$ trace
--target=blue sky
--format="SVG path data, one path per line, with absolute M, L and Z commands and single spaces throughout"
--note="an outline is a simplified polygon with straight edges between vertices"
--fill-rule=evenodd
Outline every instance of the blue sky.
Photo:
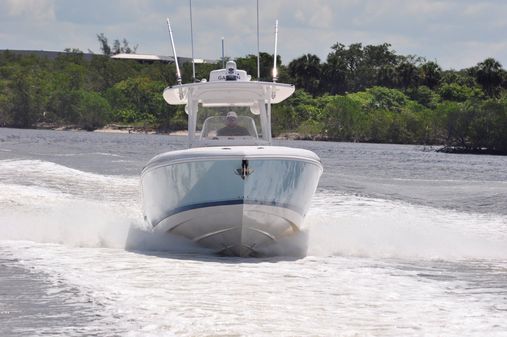
M 494 57 L 507 69 L 507 1 L 501 0 L 314 0 L 259 0 L 260 6 L 261 40 L 261 51 L 272 52 L 274 47 L 274 21 L 279 18 L 279 52 L 284 63 L 307 53 L 314 53 L 324 61 L 332 45 L 338 42 L 347 45 L 351 43 L 376 44 L 388 42 L 397 53 L 418 55 L 437 62 L 445 69 L 459 69 L 472 66 L 488 57 Z M 99 45 L 96 38 L 96 33 L 103 33 L 111 40 L 125 38 L 133 45 L 139 44 L 138 53 L 171 55 L 165 17 L 171 18 L 178 56 L 190 56 L 189 0 L 0 0 L 0 49 L 15 49 L 60 50 L 71 48 L 99 52 Z M 226 56 L 237 57 L 256 52 L 256 0 L 192 0 L 193 8 L 195 56 L 199 58 L 218 59 L 221 53 L 221 37 L 225 36 Z

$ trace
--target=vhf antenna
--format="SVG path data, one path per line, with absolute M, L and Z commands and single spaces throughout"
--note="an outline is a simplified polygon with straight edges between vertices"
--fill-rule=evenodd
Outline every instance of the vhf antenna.
M 194 83 L 196 79 L 195 64 L 194 52 L 193 33 L 193 29 L 192 10 L 192 0 L 189 0 L 190 15 L 190 19 L 191 37 L 191 43 L 192 61 L 192 69 L 193 73 L 192 80 Z
M 257 0 L 257 81 L 260 81 L 260 56 L 259 41 L 260 37 L 259 36 L 259 0 Z
M 274 58 L 273 77 L 273 82 L 275 82 L 278 80 L 277 65 L 277 51 L 278 33 L 278 20 L 276 20 L 275 23 L 275 41 Z
M 167 23 L 170 37 L 172 48 L 174 60 L 175 61 L 177 80 L 177 84 L 180 85 L 182 84 L 182 80 L 180 71 L 178 63 L 178 58 L 177 58 L 175 46 L 173 36 L 169 18 L 167 18 Z

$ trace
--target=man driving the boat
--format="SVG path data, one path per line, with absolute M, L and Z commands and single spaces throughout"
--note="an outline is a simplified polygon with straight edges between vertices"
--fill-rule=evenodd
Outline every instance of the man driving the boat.
M 238 117 L 235 111 L 229 111 L 226 116 L 226 125 L 217 131 L 217 136 L 249 136 L 250 134 L 248 130 L 244 127 L 240 126 L 238 123 Z

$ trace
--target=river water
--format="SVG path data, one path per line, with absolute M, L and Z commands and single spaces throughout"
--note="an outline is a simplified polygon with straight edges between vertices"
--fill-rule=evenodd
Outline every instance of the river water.
M 158 135 L 98 133 L 8 129 L 0 128 L 0 336 L 359 336 L 507 336 L 507 157 L 442 154 L 420 146 L 282 141 L 276 144 L 310 149 L 321 157 L 325 170 L 304 226 L 308 244 L 306 257 L 291 257 L 291 245 L 298 244 L 297 240 L 280 245 L 280 252 L 284 257 L 252 259 L 218 257 L 177 238 L 155 236 L 143 223 L 139 190 L 139 174 L 144 164 L 157 153 L 185 147 L 185 138 Z

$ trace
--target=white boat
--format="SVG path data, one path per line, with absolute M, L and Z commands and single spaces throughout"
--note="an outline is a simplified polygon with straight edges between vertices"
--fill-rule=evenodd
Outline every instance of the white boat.
M 237 70 L 234 61 L 229 61 L 225 69 L 212 71 L 209 81 L 172 86 L 165 89 L 163 97 L 170 104 L 184 104 L 188 117 L 188 149 L 163 153 L 155 157 L 147 164 L 142 173 L 142 189 L 145 220 L 157 230 L 183 236 L 201 245 L 212 249 L 221 254 L 237 256 L 256 256 L 281 240 L 297 234 L 300 230 L 323 169 L 317 154 L 307 150 L 271 145 L 271 106 L 288 98 L 295 90 L 293 85 L 268 82 L 252 81 L 245 71 Z M 236 129 L 231 133 L 227 128 Z

